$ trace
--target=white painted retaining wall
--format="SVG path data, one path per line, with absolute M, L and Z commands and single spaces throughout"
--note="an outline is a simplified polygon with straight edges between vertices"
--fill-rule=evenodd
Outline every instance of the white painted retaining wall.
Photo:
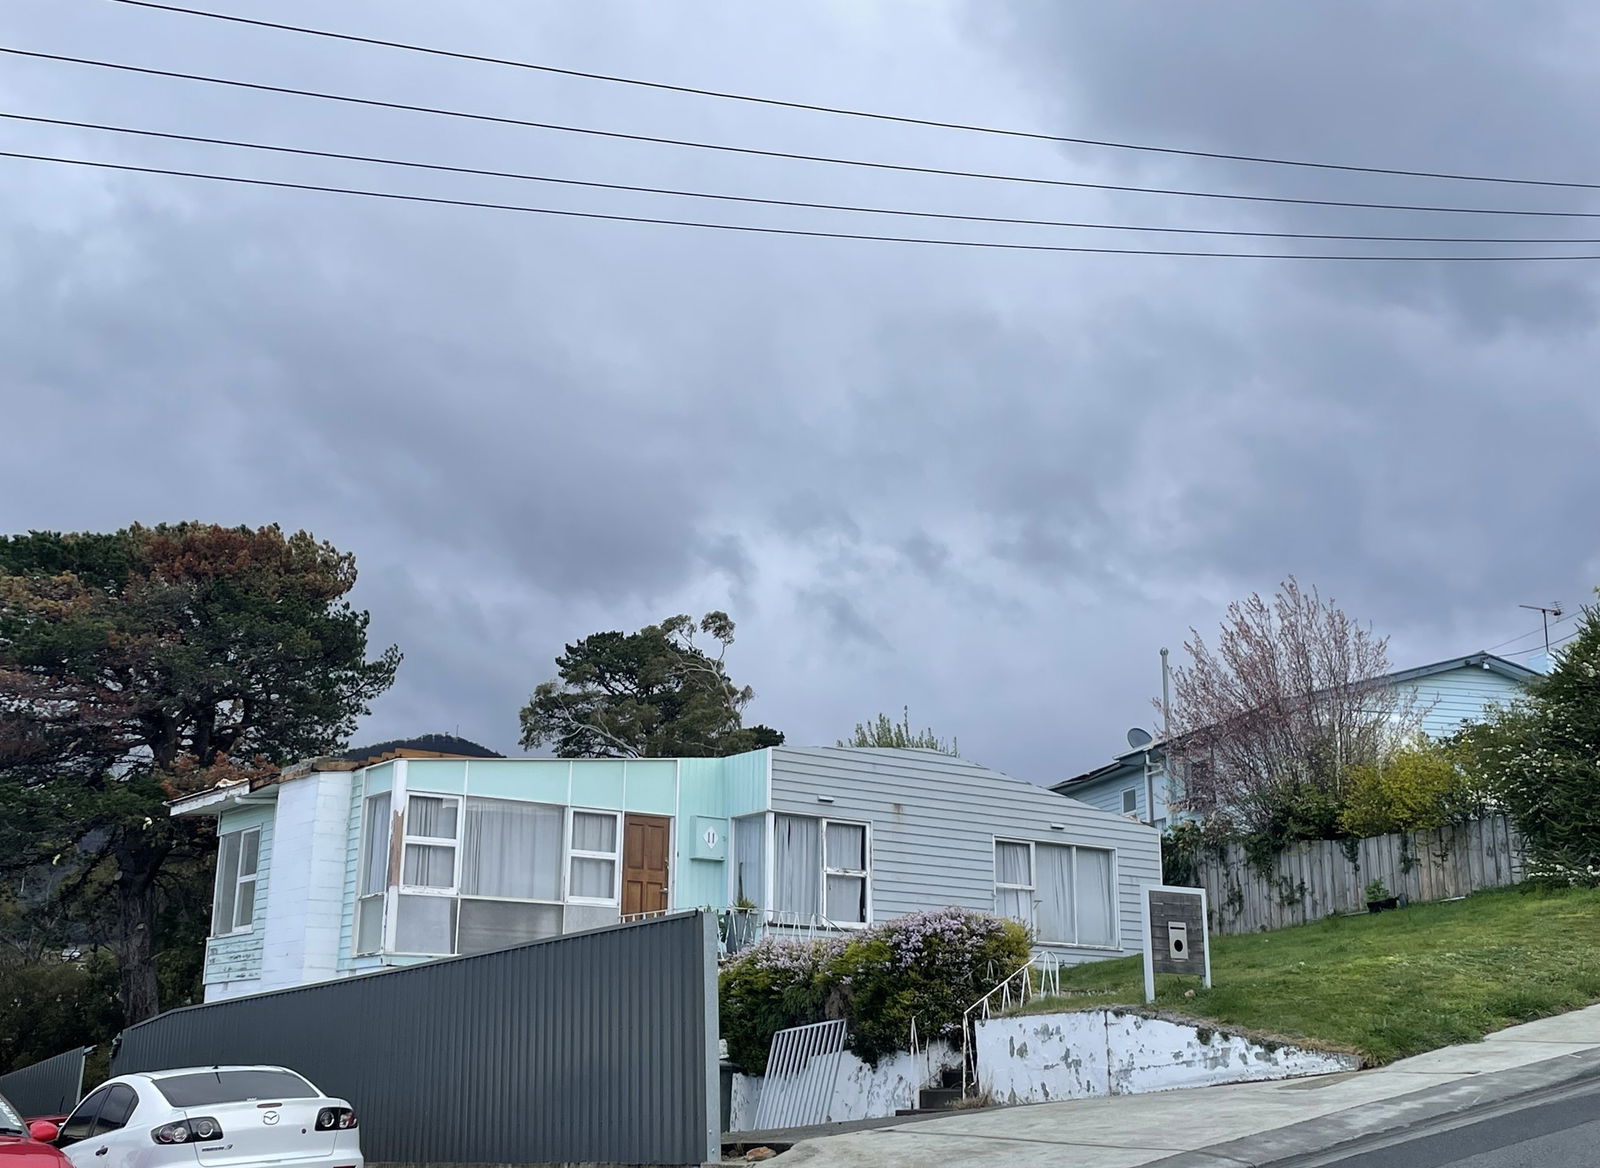
M 842 1054 L 835 1088 L 825 1122 L 837 1122 L 893 1116 L 898 1109 L 916 1107 L 917 1092 L 945 1066 L 960 1067 L 960 1053 L 943 1042 L 934 1042 L 925 1053 L 918 1055 L 903 1052 L 887 1057 L 874 1069 L 848 1050 Z M 732 1078 L 728 1123 L 730 1132 L 753 1131 L 765 1077 L 735 1073 Z
M 1357 1057 L 1254 1042 L 1225 1032 L 1141 1016 L 1119 1010 L 1104 1009 L 991 1019 L 976 1026 L 977 1081 L 996 1103 L 1013 1104 L 1160 1091 L 1237 1082 L 1272 1080 L 1358 1069 Z

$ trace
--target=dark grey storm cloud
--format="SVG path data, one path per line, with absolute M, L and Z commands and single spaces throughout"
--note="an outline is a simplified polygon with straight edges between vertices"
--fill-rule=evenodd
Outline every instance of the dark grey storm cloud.
M 804 742 L 830 742 L 860 720 L 904 705 L 977 758 L 1041 782 L 1097 763 L 1150 711 L 1159 647 L 1215 625 L 1227 601 L 1296 573 L 1392 635 L 1397 666 L 1476 650 L 1533 628 L 1518 601 L 1580 600 L 1600 577 L 1588 502 L 1600 494 L 1594 266 L 1341 265 L 987 253 L 731 235 L 352 199 L 0 161 L 0 527 L 83 529 L 187 517 L 305 527 L 357 554 L 375 638 L 406 650 L 400 681 L 363 729 L 370 736 L 449 728 L 511 750 L 518 707 L 566 641 L 680 612 L 727 606 L 740 623 L 733 672 L 761 695 L 753 714 Z M 1099 137 L 1373 164 L 1600 180 L 1600 109 L 1592 73 L 1600 20 L 1581 0 L 1535 5 L 910 3 L 723 6 L 462 4 L 213 1 L 211 7 L 582 68 L 837 104 Z M 13 0 L 0 11 L 0 44 L 634 132 L 978 170 L 1283 195 L 1600 210 L 1593 194 L 1371 178 L 966 136 L 639 91 L 215 24 L 92 0 Z M 1265 230 L 1586 234 L 1583 224 L 1288 208 L 989 184 L 711 154 L 321 103 L 9 58 L 0 63 L 0 110 L 597 180 L 972 213 Z M 906 224 L 412 172 L 5 123 L 0 148 L 570 209 L 894 233 Z M 928 234 L 1103 244 L 1158 239 L 939 225 Z

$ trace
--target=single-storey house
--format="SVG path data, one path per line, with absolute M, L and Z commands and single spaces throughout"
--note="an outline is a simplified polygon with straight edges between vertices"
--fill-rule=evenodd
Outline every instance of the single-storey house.
M 1534 669 L 1484 651 L 1390 674 L 1382 681 L 1412 703 L 1420 716 L 1422 732 L 1432 737 L 1443 737 L 1460 729 L 1464 723 L 1481 720 L 1492 705 L 1505 705 L 1520 695 L 1528 682 L 1540 674 Z M 1054 792 L 1162 829 L 1186 816 L 1171 806 L 1181 799 L 1181 777 L 1167 774 L 1164 749 L 1159 741 L 1151 741 L 1127 750 L 1108 763 L 1053 785 Z
M 1139 889 L 1161 880 L 1158 834 L 1149 828 L 959 758 L 922 750 L 776 747 L 726 758 L 579 760 L 423 756 L 403 748 L 304 763 L 269 781 L 216 787 L 173 801 L 172 815 L 214 817 L 219 841 L 214 920 L 203 967 L 207 1001 L 323 981 L 376 969 L 489 950 L 658 912 L 709 906 L 725 910 L 731 939 L 740 945 L 762 935 L 842 933 L 917 910 L 954 905 L 1011 915 L 1031 925 L 1038 945 L 1065 964 L 1140 952 Z

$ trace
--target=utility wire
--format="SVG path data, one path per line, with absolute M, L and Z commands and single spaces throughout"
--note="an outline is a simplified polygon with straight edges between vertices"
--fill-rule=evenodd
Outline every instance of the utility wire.
M 410 52 L 604 82 L 833 115 L 1014 138 L 1188 157 L 1357 173 L 1600 191 L 1600 183 L 1536 179 L 1355 165 L 1160 146 L 1045 133 L 848 108 L 696 87 L 568 68 L 271 21 L 147 0 L 112 0 L 125 5 Z
M 268 188 L 320 192 L 415 203 L 499 210 L 568 218 L 685 227 L 716 231 L 783 236 L 899 243 L 978 249 L 1055 253 L 1323 261 L 1467 263 L 1600 260 L 1600 254 L 1482 255 L 1399 255 L 1319 254 L 1195 251 L 1054 245 L 900 236 L 721 223 L 549 208 L 268 179 L 1 150 L 0 157 L 137 173 L 183 177 Z
M 762 205 L 941 220 L 1109 231 L 1281 239 L 1374 242 L 1488 244 L 1600 244 L 1600 238 L 1376 235 L 1263 231 L 1084 222 L 939 212 L 749 196 L 597 181 L 322 150 L 0 111 L 1 119 L 159 139 L 447 173 L 511 179 L 559 185 Z
M 1553 649 L 1577 637 L 1584 631 L 1580 628 L 1558 639 L 1551 641 L 1549 647 Z M 1531 648 L 1510 652 L 1507 656 L 1524 656 L 1544 652 L 1545 648 L 1542 644 Z
M 1064 188 L 1085 189 L 1259 203 L 1438 213 L 1586 219 L 1600 218 L 1600 212 L 1458 207 L 1289 197 L 1148 187 L 951 169 L 789 152 L 599 129 L 310 90 L 1 46 L 1 54 L 95 67 L 149 76 L 206 83 L 256 91 L 313 98 L 356 105 L 607 138 L 751 156 L 813 162 L 886 171 L 966 178 Z

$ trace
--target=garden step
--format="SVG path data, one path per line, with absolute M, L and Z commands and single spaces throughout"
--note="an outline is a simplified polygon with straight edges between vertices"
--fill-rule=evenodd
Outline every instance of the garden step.
M 961 1100 L 963 1094 L 960 1086 L 954 1087 L 925 1088 L 920 1091 L 918 1100 L 919 1110 L 926 1111 L 948 1110 Z

